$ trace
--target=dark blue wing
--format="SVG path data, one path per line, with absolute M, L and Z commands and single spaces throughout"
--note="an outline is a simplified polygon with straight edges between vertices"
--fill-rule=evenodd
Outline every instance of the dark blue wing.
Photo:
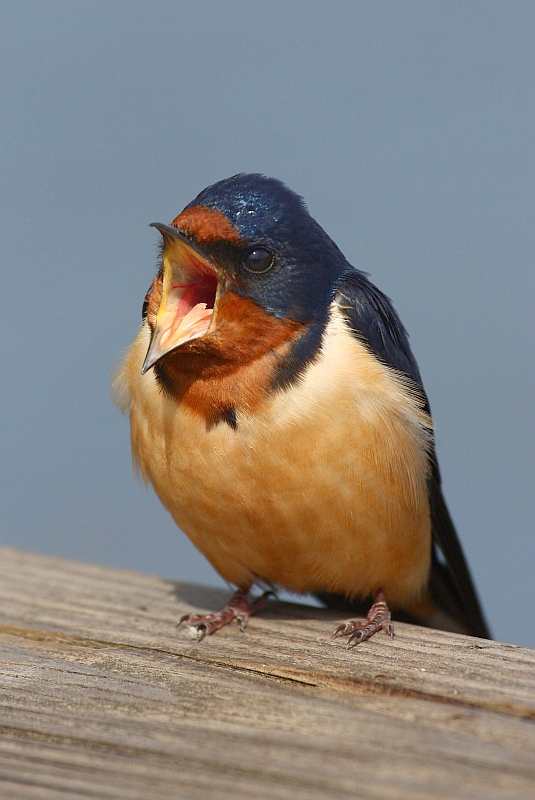
M 440 475 L 434 445 L 430 453 L 430 477 L 428 483 L 432 529 L 434 543 L 429 587 L 434 600 L 445 612 L 458 621 L 474 635 L 486 638 L 490 636 L 461 546 L 442 493 Z M 389 298 L 370 282 L 365 274 L 355 269 L 349 269 L 339 278 L 335 299 L 353 334 L 366 343 L 373 353 L 384 363 L 410 377 L 420 390 L 425 409 L 429 412 L 429 407 L 416 361 L 411 351 L 407 334 Z
M 418 367 L 410 347 L 407 333 L 398 316 L 389 298 L 370 282 L 364 273 L 355 270 L 343 272 L 337 286 L 336 299 L 353 332 L 365 341 L 378 358 L 384 363 L 411 377 L 423 392 L 422 383 Z

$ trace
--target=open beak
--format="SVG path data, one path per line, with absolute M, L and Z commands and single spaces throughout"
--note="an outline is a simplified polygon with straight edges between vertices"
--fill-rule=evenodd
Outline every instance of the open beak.
M 162 233 L 164 239 L 163 260 L 163 284 L 161 301 L 157 312 L 155 325 L 148 350 L 141 371 L 143 375 L 163 356 L 180 346 L 202 336 L 208 331 L 213 317 L 218 284 L 218 275 L 215 268 L 176 228 L 158 223 L 151 224 Z

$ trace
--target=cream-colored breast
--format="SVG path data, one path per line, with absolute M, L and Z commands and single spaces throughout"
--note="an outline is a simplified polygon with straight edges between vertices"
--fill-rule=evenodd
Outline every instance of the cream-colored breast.
M 144 479 L 151 482 L 159 497 L 179 525 L 225 579 L 243 587 L 260 578 L 299 592 L 320 590 L 367 596 L 383 586 L 391 603 L 403 605 L 418 596 L 427 579 L 430 555 L 430 527 L 427 480 L 430 419 L 420 408 L 419 401 L 403 378 L 377 361 L 351 334 L 335 308 L 324 339 L 322 353 L 293 388 L 275 393 L 258 414 L 239 412 L 237 431 L 224 422 L 208 430 L 203 419 L 166 397 L 158 388 L 152 370 L 141 377 L 140 370 L 148 346 L 149 331 L 144 325 L 127 355 L 116 381 L 118 405 L 130 412 L 132 449 Z

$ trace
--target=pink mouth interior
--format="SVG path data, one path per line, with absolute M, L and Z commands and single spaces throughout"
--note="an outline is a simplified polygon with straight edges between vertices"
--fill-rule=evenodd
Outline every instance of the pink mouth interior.
M 195 307 L 202 304 L 206 310 L 212 312 L 214 307 L 217 288 L 217 278 L 207 273 L 195 275 L 194 280 L 186 284 L 176 285 L 172 285 L 172 290 L 178 289 L 182 290 L 181 296 L 177 306 L 177 315 L 180 319 L 184 319 Z
M 187 282 L 171 285 L 170 294 L 175 302 L 175 315 L 171 327 L 166 330 L 162 337 L 161 345 L 164 346 L 167 341 L 179 338 L 183 342 L 199 337 L 205 334 L 209 327 L 214 308 L 217 289 L 217 277 L 215 273 L 195 270 L 184 274 Z

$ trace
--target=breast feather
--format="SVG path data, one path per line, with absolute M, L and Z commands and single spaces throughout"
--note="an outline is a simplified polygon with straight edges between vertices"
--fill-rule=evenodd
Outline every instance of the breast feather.
M 299 591 L 326 590 L 356 595 L 372 591 L 379 580 L 394 601 L 416 596 L 425 584 L 429 567 L 430 539 L 429 511 L 426 485 L 432 424 L 416 391 L 404 377 L 377 361 L 363 343 L 354 338 L 335 308 L 318 360 L 309 365 L 301 380 L 290 388 L 276 393 L 259 414 L 239 413 L 237 432 L 222 423 L 209 432 L 190 412 L 175 405 L 160 392 L 150 372 L 141 377 L 140 368 L 148 343 L 148 330 L 144 326 L 125 359 L 115 382 L 118 405 L 130 412 L 133 454 L 146 481 L 152 482 L 160 498 L 182 528 L 224 577 L 236 584 L 255 580 L 257 576 Z

